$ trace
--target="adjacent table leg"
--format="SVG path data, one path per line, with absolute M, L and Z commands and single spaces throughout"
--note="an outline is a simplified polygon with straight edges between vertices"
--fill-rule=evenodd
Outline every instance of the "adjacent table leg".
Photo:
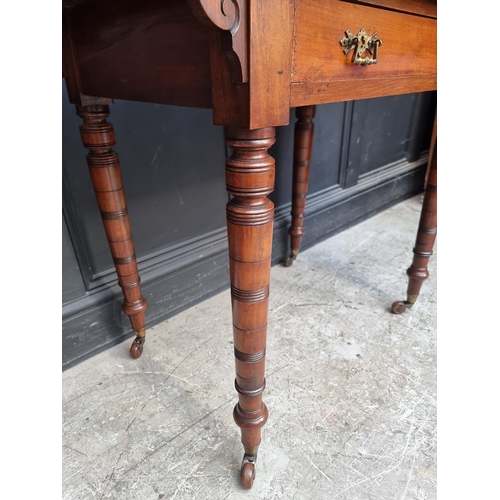
M 118 277 L 119 284 L 122 289 L 124 297 L 123 310 L 129 317 L 136 336 L 130 350 L 132 357 L 137 358 L 142 354 L 145 337 L 145 311 L 147 304 L 141 293 L 139 277 L 134 247 L 122 181 L 121 170 L 117 153 L 112 149 L 115 144 L 115 140 L 113 126 L 106 121 L 110 111 L 107 105 L 97 105 L 93 106 L 76 106 L 78 115 L 82 118 L 83 124 L 80 128 L 83 144 L 90 151 L 86 158 L 109 245 Z
M 284 264 L 287 267 L 291 266 L 299 252 L 302 237 L 305 233 L 304 224 L 305 206 L 307 193 L 314 132 L 314 124 L 313 119 L 315 115 L 316 105 L 296 107 L 296 113 L 297 121 L 295 125 L 294 144 L 293 171 L 292 210 L 292 223 L 289 232 L 291 239 L 291 255 L 285 259 Z
M 437 141 L 435 141 L 430 162 L 430 166 L 417 236 L 415 246 L 413 250 L 414 254 L 413 261 L 407 272 L 409 278 L 406 301 L 397 301 L 392 304 L 392 312 L 396 314 L 402 314 L 406 309 L 411 308 L 416 301 L 424 280 L 428 278 L 429 274 L 427 267 L 429 259 L 432 254 L 433 248 L 437 233 Z
M 226 188 L 233 197 L 227 205 L 227 223 L 229 247 L 233 327 L 236 370 L 235 384 L 239 400 L 233 414 L 235 422 L 241 429 L 241 438 L 245 451 L 241 471 L 242 487 L 252 488 L 258 449 L 261 438 L 261 429 L 268 419 L 268 411 L 261 398 L 266 385 L 264 377 L 271 259 L 274 215 L 274 205 L 267 197 L 274 189 L 275 161 L 266 151 L 275 143 L 275 128 L 252 130 L 228 128 L 226 132 L 226 143 L 234 151 L 226 162 Z

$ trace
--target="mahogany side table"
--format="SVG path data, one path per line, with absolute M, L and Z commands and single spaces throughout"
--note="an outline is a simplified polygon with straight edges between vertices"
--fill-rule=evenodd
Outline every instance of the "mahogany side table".
M 252 488 L 261 430 L 269 415 L 262 398 L 265 387 L 264 374 L 274 205 L 267 197 L 274 190 L 275 162 L 267 151 L 275 143 L 275 127 L 288 124 L 290 107 L 297 108 L 294 155 L 294 185 L 291 236 L 291 255 L 284 265 L 290 265 L 298 254 L 304 229 L 303 222 L 313 135 L 313 121 L 316 104 L 437 90 L 436 42 L 437 8 L 434 0 L 63 0 L 63 71 L 70 98 L 83 122 L 80 129 L 84 146 L 89 150 L 87 161 L 118 278 L 124 297 L 123 311 L 129 316 L 136 335 L 130 354 L 138 359 L 144 347 L 146 301 L 142 296 L 131 231 L 112 125 L 107 120 L 113 98 L 212 109 L 214 124 L 226 127 L 226 142 L 233 152 L 226 162 L 226 186 L 232 197 L 227 206 L 227 219 L 236 375 L 235 385 L 239 400 L 233 412 L 245 450 L 240 474 L 243 487 Z M 399 314 L 414 304 L 424 280 L 428 277 L 427 266 L 436 235 L 437 148 L 435 139 L 431 150 L 426 191 L 409 278 L 407 300 L 394 302 L 392 311 Z

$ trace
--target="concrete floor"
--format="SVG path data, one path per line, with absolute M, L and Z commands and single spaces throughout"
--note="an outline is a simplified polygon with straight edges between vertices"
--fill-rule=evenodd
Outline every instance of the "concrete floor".
M 414 308 L 400 316 L 388 312 L 393 300 L 406 298 L 406 269 L 410 263 L 421 206 L 420 196 L 400 204 L 300 254 L 291 269 L 276 265 L 272 270 L 265 399 L 270 417 L 264 429 L 254 486 L 250 491 L 240 489 L 238 479 L 243 449 L 231 414 L 236 401 L 229 289 L 149 330 L 144 354 L 138 361 L 128 357 L 129 340 L 63 373 L 63 500 L 126 499 L 143 500 L 176 499 L 382 499 L 436 499 L 436 252 L 431 260 L 430 275 Z

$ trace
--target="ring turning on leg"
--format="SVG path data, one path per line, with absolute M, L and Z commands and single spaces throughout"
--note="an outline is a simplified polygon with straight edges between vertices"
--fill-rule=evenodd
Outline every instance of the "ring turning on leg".
M 255 474 L 255 464 L 261 437 L 261 429 L 269 417 L 267 409 L 261 398 L 265 387 L 264 377 L 270 274 L 274 212 L 274 204 L 266 197 L 274 190 L 275 162 L 267 151 L 275 142 L 275 128 L 253 130 L 228 128 L 226 132 L 226 142 L 233 152 L 226 162 L 226 186 L 232 198 L 227 205 L 227 224 L 228 232 L 234 346 L 236 373 L 235 385 L 239 400 L 233 412 L 235 422 L 241 429 L 241 438 L 245 451 L 241 471 L 241 479 L 243 488 L 251 488 Z
M 129 317 L 136 337 L 130 350 L 132 357 L 137 358 L 142 354 L 145 337 L 145 310 L 148 304 L 141 294 L 140 281 L 132 236 L 122 181 L 121 170 L 117 153 L 113 149 L 115 139 L 113 127 L 107 120 L 109 109 L 107 105 L 96 105 L 92 106 L 76 106 L 78 115 L 82 118 L 84 124 L 79 127 L 84 146 L 88 149 L 87 162 L 110 249 L 117 274 L 119 284 L 122 289 L 124 297 L 123 310 Z

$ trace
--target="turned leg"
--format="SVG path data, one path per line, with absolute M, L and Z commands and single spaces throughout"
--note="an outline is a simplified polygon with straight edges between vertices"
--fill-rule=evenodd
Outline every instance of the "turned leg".
M 112 149 L 115 144 L 115 140 L 113 126 L 106 121 L 110 111 L 107 105 L 95 105 L 93 106 L 76 106 L 78 115 L 82 118 L 84 124 L 80 126 L 81 137 L 84 145 L 89 151 L 87 162 L 109 245 L 118 277 L 118 281 L 124 296 L 123 310 L 129 317 L 136 336 L 130 350 L 132 357 L 137 358 L 142 354 L 145 337 L 145 310 L 148 304 L 141 294 L 140 283 L 135 253 L 122 182 L 121 170 L 117 153 Z
M 437 233 L 437 141 L 435 141 L 430 161 L 430 165 L 418 231 L 415 246 L 413 250 L 414 255 L 413 261 L 407 272 L 409 278 L 406 301 L 397 301 L 392 304 L 392 312 L 396 314 L 402 314 L 406 309 L 411 308 L 416 301 L 422 285 L 424 281 L 429 275 L 427 267 L 433 248 Z
M 293 171 L 292 208 L 292 223 L 289 232 L 291 239 L 291 255 L 285 259 L 284 264 L 287 267 L 291 266 L 299 253 L 302 237 L 305 233 L 304 226 L 304 220 L 306 199 L 307 193 L 314 132 L 314 124 L 313 119 L 315 115 L 316 105 L 296 107 L 296 113 L 297 121 L 295 125 L 294 142 Z
M 233 414 L 235 422 L 241 429 L 241 438 L 245 451 L 241 471 L 241 480 L 244 488 L 251 488 L 255 474 L 255 466 L 262 428 L 268 417 L 268 411 L 262 400 L 265 383 L 264 373 L 265 363 L 268 305 L 274 213 L 274 204 L 266 197 L 274 190 L 275 162 L 267 151 L 275 141 L 275 128 L 252 130 L 229 128 L 226 132 L 226 143 L 234 151 L 226 162 L 226 188 L 233 197 L 227 205 L 227 224 L 229 245 L 230 271 L 236 377 L 235 384 L 239 400 Z

